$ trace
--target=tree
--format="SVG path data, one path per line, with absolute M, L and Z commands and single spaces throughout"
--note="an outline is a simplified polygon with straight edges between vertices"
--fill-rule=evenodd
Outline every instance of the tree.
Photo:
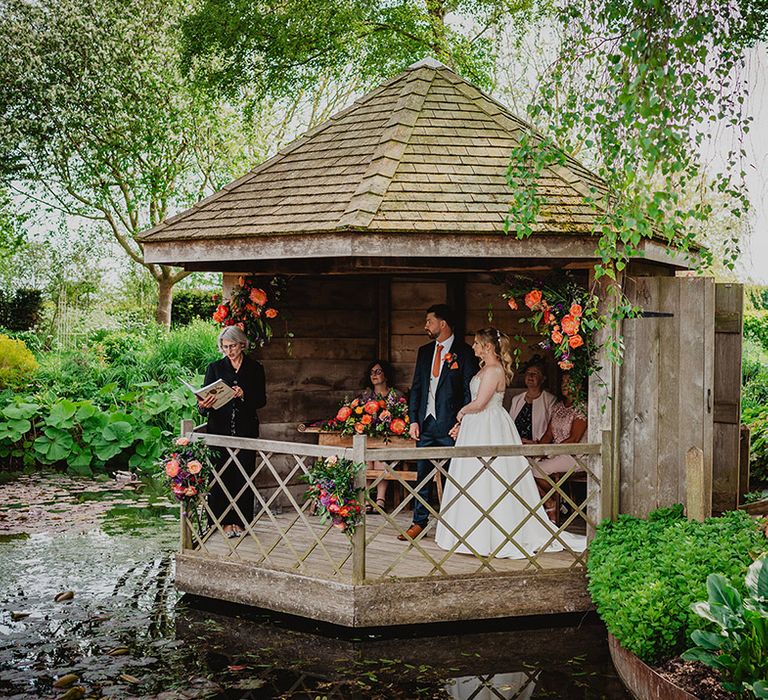
M 490 87 L 496 52 L 495 32 L 505 26 L 516 25 L 524 32 L 526 16 L 533 10 L 534 0 L 291 0 L 279 3 L 256 3 L 249 0 L 201 0 L 197 8 L 182 21 L 185 64 L 203 85 L 232 94 L 246 87 L 255 91 L 256 96 L 289 94 L 312 84 L 321 76 L 339 76 L 350 69 L 366 85 L 392 75 L 425 56 L 434 56 L 481 86 Z
M 21 0 L 0 0 L 0 178 L 18 197 L 38 204 L 37 212 L 56 211 L 98 224 L 109 232 L 132 260 L 144 266 L 158 285 L 157 323 L 169 324 L 173 285 L 189 273 L 164 265 L 146 264 L 135 235 L 243 172 L 254 153 L 246 146 L 249 131 L 236 111 L 190 87 L 179 72 L 176 27 L 185 5 L 179 0 L 49 0 L 41 4 Z

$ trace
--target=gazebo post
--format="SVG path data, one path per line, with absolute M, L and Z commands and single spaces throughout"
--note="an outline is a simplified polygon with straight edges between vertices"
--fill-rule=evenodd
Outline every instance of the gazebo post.
M 352 580 L 355 585 L 364 583 L 366 574 L 365 568 L 366 524 L 365 510 L 366 494 L 366 470 L 365 466 L 366 454 L 366 437 L 362 435 L 353 435 L 352 459 L 355 463 L 365 465 L 356 473 L 354 485 L 358 500 L 363 504 L 362 518 L 352 537 L 353 557 Z

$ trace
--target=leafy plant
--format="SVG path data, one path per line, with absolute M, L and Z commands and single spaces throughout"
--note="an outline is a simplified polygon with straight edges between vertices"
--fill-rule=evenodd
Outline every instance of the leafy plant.
M 742 422 L 750 428 L 750 482 L 755 483 L 768 483 L 768 404 L 753 408 L 747 408 L 742 411 Z
M 691 608 L 698 616 L 718 627 L 717 631 L 695 630 L 690 637 L 696 646 L 682 654 L 682 659 L 701 662 L 719 671 L 724 688 L 742 698 L 751 697 L 768 698 L 768 558 L 762 556 L 749 567 L 745 581 L 747 596 L 743 599 L 739 592 L 721 574 L 710 574 L 707 578 L 708 600 L 694 603 Z
M 28 331 L 33 329 L 39 321 L 42 309 L 42 293 L 40 289 L 26 288 L 19 288 L 12 293 L 8 291 L 0 290 L 0 326 L 13 331 Z
M 702 523 L 685 519 L 681 505 L 652 512 L 646 520 L 622 514 L 616 522 L 605 522 L 598 529 L 590 548 L 588 563 L 589 591 L 600 615 L 609 630 L 625 648 L 649 663 L 655 663 L 684 651 L 692 631 L 701 627 L 701 620 L 690 608 L 691 604 L 706 597 L 706 577 L 714 571 L 721 574 L 734 586 L 742 589 L 745 572 L 755 556 L 768 551 L 768 543 L 757 523 L 743 511 L 730 512 L 718 518 L 711 518 Z
M 190 289 L 176 291 L 173 298 L 171 313 L 171 322 L 172 326 L 188 325 L 193 319 L 210 319 L 221 299 L 221 294 L 200 290 Z
M 0 335 L 0 389 L 19 387 L 29 382 L 38 369 L 38 363 L 23 341 L 12 339 L 4 335 Z

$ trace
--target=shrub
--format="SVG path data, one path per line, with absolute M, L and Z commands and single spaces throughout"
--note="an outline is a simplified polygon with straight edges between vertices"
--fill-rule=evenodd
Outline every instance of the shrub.
M 768 405 L 763 405 L 756 408 L 745 408 L 742 413 L 742 422 L 750 428 L 750 481 L 753 485 L 768 483 Z
M 0 335 L 0 389 L 9 388 L 19 388 L 30 381 L 38 368 L 38 363 L 23 341 L 12 339 L 4 335 Z
M 692 631 L 704 625 L 691 609 L 691 604 L 706 597 L 706 580 L 710 573 L 719 573 L 738 589 L 743 591 L 745 574 L 754 556 L 768 550 L 768 542 L 755 521 L 742 511 L 730 512 L 719 518 L 711 518 L 702 523 L 684 519 L 682 505 L 652 512 L 646 520 L 622 514 L 617 521 L 602 523 L 591 545 L 588 563 L 589 591 L 600 615 L 609 630 L 624 647 L 648 663 L 655 663 L 681 653 L 686 647 Z
M 171 322 L 173 326 L 184 326 L 196 319 L 210 320 L 222 298 L 220 293 L 215 293 L 199 290 L 181 290 L 174 293 L 171 312 Z
M 745 313 L 744 318 L 744 324 L 743 333 L 745 338 L 749 338 L 759 342 L 764 349 L 768 351 L 768 312 L 764 311 Z
M 21 288 L 12 293 L 0 289 L 0 326 L 13 331 L 25 331 L 33 329 L 37 324 L 40 318 L 42 307 L 42 293 L 39 289 Z

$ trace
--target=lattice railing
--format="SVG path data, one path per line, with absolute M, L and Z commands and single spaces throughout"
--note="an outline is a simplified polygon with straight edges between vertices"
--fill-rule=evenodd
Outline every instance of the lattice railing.
M 223 513 L 214 513 L 206 502 L 199 503 L 199 512 L 182 514 L 182 550 L 259 567 L 297 572 L 309 576 L 358 583 L 429 576 L 437 577 L 521 570 L 529 571 L 580 568 L 585 565 L 584 538 L 588 541 L 600 519 L 611 515 L 613 483 L 609 459 L 601 459 L 601 455 L 610 455 L 610 434 L 604 433 L 603 444 L 448 447 L 419 448 L 394 446 L 377 449 L 367 448 L 365 438 L 357 435 L 351 448 L 318 446 L 298 443 L 194 434 L 224 454 L 224 465 L 213 475 L 229 502 Z M 306 473 L 316 458 L 335 455 L 361 462 L 378 462 L 375 480 L 366 489 L 365 472 L 361 470 L 356 486 L 372 511 L 350 538 L 329 523 L 321 524 L 303 497 Z M 476 522 L 457 531 L 444 515 L 459 498 L 479 513 Z M 574 456 L 575 464 L 566 473 L 548 476 L 537 470 L 536 458 L 567 454 Z M 400 502 L 388 512 L 368 496 L 384 478 L 403 494 Z M 429 523 L 417 536 L 396 539 L 411 526 L 411 509 L 419 501 L 429 513 Z M 473 497 L 472 486 L 480 477 L 492 478 L 498 496 L 485 508 Z M 450 474 L 450 459 L 468 457 L 477 459 L 477 472 L 461 483 Z M 479 528 L 492 529 L 502 539 L 492 552 L 479 552 L 472 542 L 472 533 Z M 518 539 L 529 520 L 547 533 L 543 543 L 531 552 Z M 234 513 L 246 523 L 243 537 L 227 538 L 223 525 L 227 513 Z M 518 489 L 525 478 L 530 496 L 530 474 L 534 474 L 545 487 L 534 499 L 521 497 Z M 558 525 L 547 518 L 542 505 L 555 495 L 564 512 Z M 438 547 L 433 536 L 440 521 L 455 541 L 447 550 Z M 401 474 L 413 475 L 415 459 L 427 460 L 430 466 L 418 482 L 406 480 Z M 502 473 L 506 457 L 523 457 L 516 464 L 523 465 L 510 480 Z M 516 503 L 517 521 L 509 528 L 499 522 L 502 512 Z M 244 518 L 240 506 L 244 498 L 254 499 L 253 519 Z M 438 504 L 439 488 L 426 498 L 425 485 L 444 484 L 448 492 Z M 228 470 L 235 470 L 240 486 L 234 494 L 226 486 L 234 480 L 225 477 Z M 253 467 L 244 468 L 243 449 L 256 455 Z M 571 488 L 578 469 L 585 487 Z

